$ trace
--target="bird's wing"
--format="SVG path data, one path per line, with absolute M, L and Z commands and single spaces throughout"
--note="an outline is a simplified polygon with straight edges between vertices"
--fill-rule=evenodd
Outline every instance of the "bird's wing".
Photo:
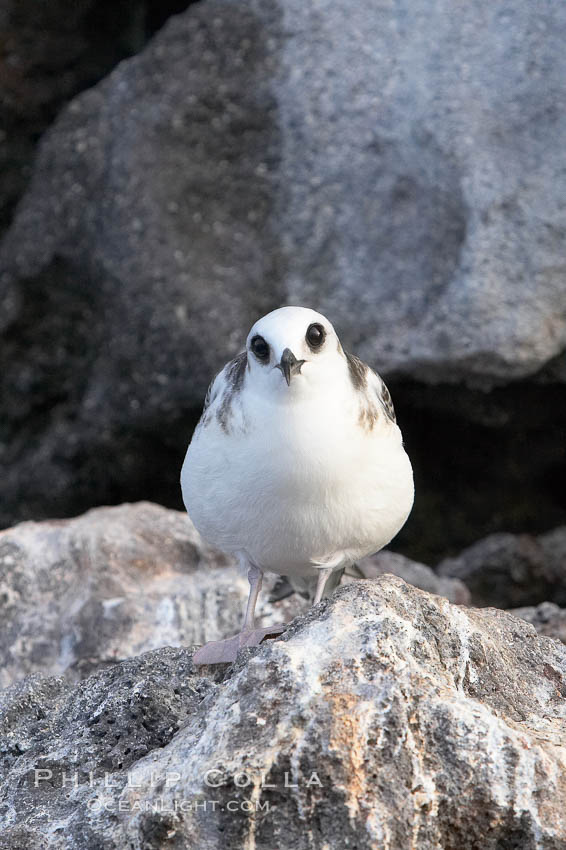
M 344 351 L 347 359 L 351 378 L 354 385 L 358 391 L 366 395 L 369 402 L 377 400 L 379 405 L 391 422 L 396 423 L 396 417 L 390 393 L 382 378 L 357 356 Z
M 211 404 L 218 396 L 225 384 L 224 374 L 225 366 L 221 371 L 217 373 L 208 386 L 203 405 L 202 416 L 206 413 Z
M 368 379 L 368 386 L 375 394 L 380 404 L 387 417 L 394 423 L 396 423 L 396 417 L 391 395 L 385 383 L 379 374 L 376 373 L 368 367 L 369 372 Z
M 247 353 L 244 351 L 228 362 L 212 381 L 207 390 L 204 401 L 203 409 L 199 425 L 206 426 L 215 414 L 223 429 L 226 430 L 230 419 L 232 402 L 235 395 L 239 393 L 242 387 L 247 366 Z

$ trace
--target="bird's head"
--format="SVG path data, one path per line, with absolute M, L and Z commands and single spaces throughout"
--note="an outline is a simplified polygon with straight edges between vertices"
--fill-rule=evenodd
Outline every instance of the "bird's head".
M 346 368 L 344 354 L 333 326 L 323 315 L 311 309 L 302 307 L 283 307 L 264 316 L 254 324 L 248 336 L 246 344 L 249 368 L 255 385 L 263 392 L 280 394 L 286 398 L 310 394 L 334 384 L 340 372 Z

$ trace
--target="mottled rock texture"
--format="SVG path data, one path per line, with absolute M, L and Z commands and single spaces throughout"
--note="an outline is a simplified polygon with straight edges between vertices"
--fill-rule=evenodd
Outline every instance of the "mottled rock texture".
M 204 545 L 186 515 L 146 503 L 107 509 L 96 509 L 74 520 L 21 524 L 0 534 L 0 599 L 2 627 L 0 634 L 0 684 L 5 686 L 31 672 L 80 676 L 92 669 L 159 646 L 199 643 L 213 630 L 237 629 L 246 582 L 221 554 Z
M 453 558 L 446 559 L 440 563 L 437 570 L 440 576 L 458 578 L 463 581 L 471 593 L 473 605 L 492 605 L 503 608 L 513 608 L 536 605 L 548 600 L 562 606 L 566 605 L 566 527 L 560 527 L 546 534 L 535 537 L 528 535 L 496 534 L 486 537 Z
M 566 346 L 563 141 L 566 129 L 564 99 L 566 8 L 557 2 L 459 4 L 414 0 L 388 4 L 334 0 L 321 6 L 290 0 L 205 0 L 168 23 L 143 53 L 121 64 L 104 82 L 72 101 L 42 142 L 34 176 L 1 251 L 1 390 L 7 403 L 0 431 L 4 464 L 2 509 L 6 517 L 69 513 L 70 491 L 85 505 L 131 498 L 163 477 L 169 462 L 177 463 L 211 375 L 240 348 L 249 325 L 266 310 L 287 303 L 307 303 L 329 314 L 349 346 L 383 372 L 430 381 L 464 381 L 485 386 L 531 375 L 557 358 Z M 165 498 L 174 505 L 172 478 Z
M 340 588 L 333 598 L 295 621 L 281 639 L 243 653 L 237 663 L 223 671 L 193 671 L 188 650 L 160 649 L 92 675 L 79 685 L 33 676 L 3 692 L 0 705 L 2 782 L 2 847 L 77 849 L 227 848 L 303 850 L 328 848 L 450 850 L 562 850 L 566 841 L 566 646 L 537 634 L 526 622 L 500 611 L 463 609 L 408 585 L 397 577 L 384 576 Z

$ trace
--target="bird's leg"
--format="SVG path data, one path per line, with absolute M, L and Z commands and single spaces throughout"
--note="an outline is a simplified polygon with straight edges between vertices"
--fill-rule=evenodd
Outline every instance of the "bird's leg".
M 248 571 L 248 579 L 250 587 L 245 616 L 242 632 L 250 631 L 254 629 L 254 617 L 256 604 L 262 584 L 263 574 L 261 570 L 253 564 Z
M 235 661 L 239 650 L 244 647 L 256 646 L 269 636 L 275 636 L 281 633 L 285 628 L 285 624 L 271 626 L 254 629 L 254 613 L 262 582 L 263 573 L 257 566 L 251 565 L 248 571 L 248 577 L 250 588 L 242 631 L 237 635 L 231 638 L 219 641 L 213 641 L 206 644 L 193 654 L 193 663 L 201 665 L 206 664 L 227 663 Z
M 329 575 L 333 572 L 332 568 L 320 568 L 318 574 L 317 586 L 313 603 L 314 606 L 321 601 L 325 586 Z

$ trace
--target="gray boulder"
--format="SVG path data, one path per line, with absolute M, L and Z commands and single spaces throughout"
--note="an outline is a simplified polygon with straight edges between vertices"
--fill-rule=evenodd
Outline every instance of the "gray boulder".
M 414 588 L 394 576 L 341 587 L 333 598 L 294 622 L 282 638 L 242 653 L 236 664 L 224 670 L 194 672 L 188 650 L 161 649 L 92 675 L 78 686 L 56 679 L 29 678 L 2 693 L 0 704 L 2 768 L 0 846 L 66 850 L 177 847 L 307 850 L 329 847 L 491 850 L 514 846 L 523 850 L 561 850 L 566 842 L 566 792 L 563 779 L 566 756 L 566 646 L 538 635 L 530 624 L 499 610 L 466 610 Z
M 533 625 L 539 634 L 547 636 L 566 643 L 566 609 L 550 602 L 545 602 L 536 606 L 524 607 L 511 610 L 511 613 L 525 620 Z
M 383 371 L 430 381 L 463 381 L 487 386 L 534 374 L 566 348 L 562 139 L 566 133 L 564 102 L 566 8 L 558 3 L 499 8 L 484 0 L 471 7 L 414 0 L 391 4 L 334 0 L 319 9 L 295 0 L 206 0 L 171 21 L 142 54 L 121 64 L 104 82 L 74 100 L 43 140 L 32 182 L 0 251 L 1 392 L 7 403 L 0 433 L 5 464 L 3 509 L 6 516 L 69 512 L 69 492 L 78 510 L 124 489 L 161 479 L 167 462 L 179 456 L 212 373 L 240 348 L 249 325 L 263 312 L 285 303 L 310 303 L 332 317 L 346 344 Z M 151 444 L 143 465 L 135 460 Z
M 0 5 L 0 31 L 2 38 L 2 74 L 0 78 L 0 231 L 9 221 L 15 204 L 29 180 L 37 139 L 52 121 L 60 107 L 80 91 L 100 80 L 115 64 L 143 47 L 148 37 L 173 10 L 179 11 L 189 3 L 182 0 L 131 0 L 107 3 L 96 0 L 76 0 L 71 4 L 63 0 L 37 4 L 34 0 L 4 0 Z
M 419 589 L 445 597 L 450 601 L 457 604 L 469 604 L 471 600 L 471 594 L 463 582 L 457 578 L 438 576 L 430 567 L 412 560 L 400 554 L 385 549 L 376 554 L 359 562 L 358 567 L 363 576 L 369 580 L 385 574 L 389 574 L 397 576 Z
M 470 591 L 474 605 L 492 605 L 503 608 L 513 608 L 536 605 L 549 600 L 558 605 L 566 606 L 566 527 L 561 527 L 537 537 L 529 535 L 492 534 L 461 552 L 458 556 L 443 560 L 438 566 L 437 571 L 440 576 L 460 579 Z
M 73 520 L 24 523 L 0 533 L 0 685 L 4 687 L 30 673 L 64 674 L 71 679 L 81 678 L 93 670 L 158 647 L 200 644 L 239 632 L 249 588 L 246 577 L 223 554 L 204 544 L 187 515 L 146 503 L 93 510 Z M 275 579 L 268 577 L 258 606 L 259 624 L 287 621 L 309 604 L 299 596 L 270 605 L 268 592 Z

